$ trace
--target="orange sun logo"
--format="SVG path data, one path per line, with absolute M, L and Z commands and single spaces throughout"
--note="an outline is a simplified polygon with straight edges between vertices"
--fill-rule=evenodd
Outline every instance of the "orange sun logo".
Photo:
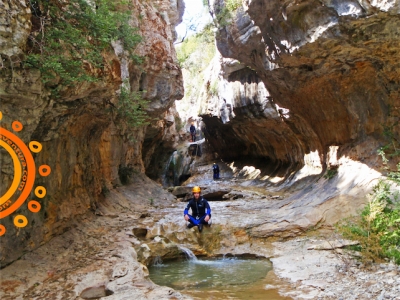
M 14 174 L 11 184 L 7 191 L 0 197 L 0 219 L 5 218 L 22 206 L 30 194 L 34 185 L 36 172 L 36 166 L 31 152 L 38 153 L 42 150 L 42 145 L 36 141 L 31 141 L 28 146 L 18 137 L 15 134 L 0 126 L 0 146 L 4 148 L 10 155 L 12 159 Z M 26 216 L 20 214 L 14 217 L 14 225 L 19 228 L 27 227 L 28 221 Z M 40 211 L 41 207 L 40 203 L 35 200 L 29 200 L 27 204 L 29 211 L 36 213 Z M 52 169 L 47 165 L 41 165 L 38 169 L 40 176 L 48 176 Z M 46 194 L 46 189 L 42 186 L 37 186 L 34 191 L 36 197 L 42 199 Z M 14 121 L 11 127 L 14 132 L 20 132 L 23 128 L 22 123 L 18 121 Z M 0 224 L 0 237 L 6 233 L 6 229 L 4 225 Z M 0 120 L 2 120 L 2 113 L 0 110 Z

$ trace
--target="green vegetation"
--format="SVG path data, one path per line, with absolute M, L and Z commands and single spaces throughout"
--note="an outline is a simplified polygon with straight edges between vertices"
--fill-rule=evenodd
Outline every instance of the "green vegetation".
M 374 188 L 368 203 L 362 211 L 360 216 L 348 219 L 338 224 L 339 231 L 347 238 L 359 241 L 359 246 L 356 250 L 360 251 L 365 261 L 372 262 L 380 261 L 384 259 L 393 260 L 396 264 L 400 264 L 400 208 L 399 193 L 394 191 L 394 187 L 397 187 L 400 182 L 400 164 L 397 164 L 397 172 L 390 172 L 387 180 L 381 180 Z
M 328 169 L 325 175 L 323 176 L 324 178 L 329 180 L 333 178 L 337 173 L 337 169 Z
M 241 8 L 242 6 L 242 1 L 240 0 L 229 0 L 225 1 L 225 6 L 223 7 L 218 11 L 217 10 L 216 16 L 218 23 L 219 26 L 225 26 L 229 24 L 230 20 L 232 17 L 232 13 Z
M 136 63 L 141 63 L 141 58 L 133 53 L 135 48 L 142 38 L 137 34 L 137 30 L 129 25 L 130 12 L 133 8 L 129 2 L 124 0 L 115 1 L 109 0 L 97 0 L 93 1 L 75 0 L 68 3 L 44 0 L 29 0 L 32 12 L 33 29 L 29 38 L 29 53 L 25 59 L 25 67 L 37 68 L 41 71 L 43 82 L 51 86 L 61 85 L 70 86 L 76 83 L 85 81 L 92 82 L 97 80 L 103 75 L 108 63 L 105 59 L 104 52 L 112 50 L 111 41 L 120 41 L 131 57 Z
M 210 25 L 206 26 L 202 31 L 193 36 L 186 38 L 183 43 L 177 47 L 177 57 L 179 62 L 182 67 L 188 70 L 193 73 L 197 73 L 203 69 L 208 65 L 215 54 L 216 49 L 214 43 L 214 35 L 212 31 L 212 27 L 210 23 Z M 190 59 L 192 55 L 197 53 L 196 59 Z
M 218 26 L 221 27 L 227 26 L 229 24 L 230 20 L 232 17 L 232 13 L 225 7 L 224 7 L 216 14 L 216 18 L 218 22 Z
M 141 97 L 141 92 L 132 92 L 127 89 L 124 84 L 122 85 L 119 99 L 117 107 L 117 118 L 125 122 L 129 128 L 133 128 L 150 124 L 149 123 L 148 116 L 146 110 L 148 107 L 149 102 Z
M 176 131 L 178 132 L 182 129 L 184 128 L 184 124 L 182 120 L 178 114 L 176 117 L 175 115 L 175 121 Z
M 375 262 L 383 260 L 391 260 L 400 265 L 400 202 L 399 197 L 400 175 L 400 163 L 398 163 L 400 155 L 400 149 L 398 132 L 397 113 L 396 111 L 392 123 L 389 118 L 388 125 L 384 126 L 383 132 L 388 141 L 386 145 L 382 147 L 378 150 L 378 154 L 381 156 L 386 174 L 386 179 L 380 180 L 376 186 L 374 186 L 373 191 L 369 198 L 369 202 L 364 208 L 359 216 L 347 219 L 339 223 L 337 226 L 339 230 L 345 237 L 359 241 L 359 245 L 354 250 L 360 251 L 364 260 L 370 262 Z M 398 164 L 389 166 L 390 159 Z M 392 117 L 392 112 L 389 108 L 389 117 Z
M 398 157 L 400 156 L 400 148 L 396 139 L 395 136 L 394 132 L 396 132 L 394 125 L 392 126 L 385 126 L 384 129 L 383 133 L 384 135 L 390 142 L 378 150 L 378 153 L 381 157 L 385 165 L 389 162 L 389 158 Z
M 235 11 L 241 7 L 242 7 L 242 1 L 240 0 L 226 0 L 225 2 L 225 6 L 228 10 L 229 11 L 231 12 Z
M 199 87 L 203 85 L 204 80 L 203 79 L 202 71 L 206 69 L 209 65 L 216 52 L 214 37 L 211 23 L 200 32 L 195 35 L 185 39 L 183 43 L 176 47 L 177 55 L 178 60 L 184 72 L 189 72 L 185 75 L 185 99 L 189 99 L 198 92 Z M 190 106 L 189 102 L 187 106 Z
M 218 94 L 218 82 L 219 81 L 215 80 L 210 84 L 208 91 L 209 95 L 212 96 L 217 96 Z

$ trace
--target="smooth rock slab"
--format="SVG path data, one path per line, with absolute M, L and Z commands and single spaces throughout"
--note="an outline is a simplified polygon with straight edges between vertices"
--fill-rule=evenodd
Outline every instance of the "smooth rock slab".
M 102 286 L 95 287 L 91 287 L 84 289 L 80 295 L 81 298 L 86 299 L 95 299 L 103 297 L 107 296 L 106 295 L 106 290 L 104 285 L 100 285 Z

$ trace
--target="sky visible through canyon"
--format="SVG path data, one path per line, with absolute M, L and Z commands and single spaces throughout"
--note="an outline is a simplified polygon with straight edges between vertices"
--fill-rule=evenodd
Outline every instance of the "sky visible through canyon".
M 207 23 L 211 22 L 211 17 L 208 11 L 207 7 L 204 6 L 202 0 L 185 0 L 185 10 L 182 23 L 177 26 L 176 29 L 178 36 L 178 41 L 184 36 L 187 30 L 187 36 L 192 35 L 201 30 Z

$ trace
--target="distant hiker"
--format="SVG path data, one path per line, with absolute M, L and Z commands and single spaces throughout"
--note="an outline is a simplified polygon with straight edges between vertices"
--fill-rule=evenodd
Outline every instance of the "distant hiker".
M 184 211 L 184 219 L 190 223 L 187 225 L 188 229 L 198 225 L 198 231 L 202 233 L 203 225 L 210 225 L 211 213 L 211 209 L 207 200 L 203 198 L 200 194 L 201 190 L 199 186 L 195 186 L 192 190 L 193 194 L 193 198 L 189 201 Z M 188 214 L 190 208 L 192 215 Z
M 194 142 L 195 142 L 196 138 L 196 129 L 193 123 L 192 123 L 190 127 L 191 141 Z
M 213 179 L 216 180 L 214 179 L 219 179 L 219 168 L 218 164 L 214 163 L 212 169 L 213 167 Z

